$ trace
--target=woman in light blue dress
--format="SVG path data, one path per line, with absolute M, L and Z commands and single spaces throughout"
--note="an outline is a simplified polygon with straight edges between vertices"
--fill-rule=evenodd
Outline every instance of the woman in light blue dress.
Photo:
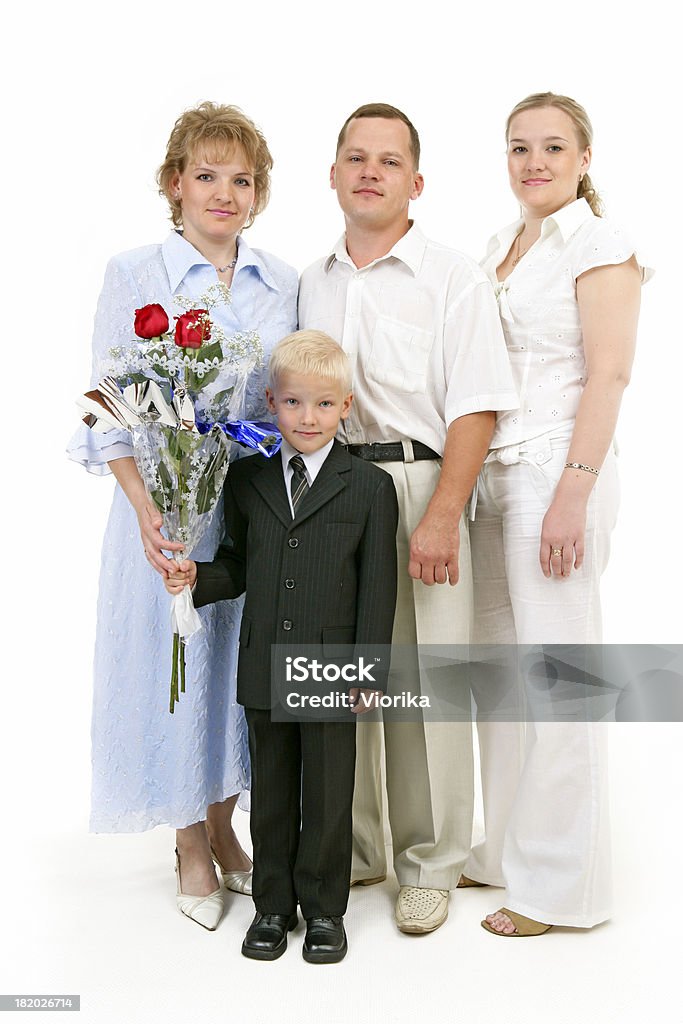
M 205 927 L 216 928 L 224 904 L 213 861 L 220 865 L 226 887 L 250 893 L 250 862 L 232 830 L 231 816 L 239 794 L 249 788 L 249 762 L 243 711 L 235 700 L 235 668 L 241 601 L 223 602 L 199 610 L 204 629 L 187 644 L 187 688 L 172 716 L 167 709 L 171 668 L 170 600 L 162 584 L 172 546 L 160 533 L 161 519 L 148 499 L 136 467 L 128 433 L 116 430 L 99 435 L 83 425 L 70 443 L 69 455 L 97 476 L 113 472 L 118 482 L 104 539 L 98 607 L 92 734 L 93 781 L 91 827 L 94 832 L 138 832 L 166 823 L 177 829 L 178 909 Z M 110 347 L 132 344 L 135 309 L 157 302 L 171 315 L 176 293 L 197 299 L 219 280 L 231 287 L 232 302 L 212 308 L 211 316 L 227 336 L 238 331 L 257 331 L 267 359 L 276 341 L 296 328 L 297 271 L 266 252 L 250 249 L 240 233 L 267 204 L 272 159 L 261 133 L 237 108 L 206 103 L 180 116 L 170 137 L 166 157 L 158 175 L 160 191 L 168 200 L 175 229 L 164 242 L 119 254 L 109 262 L 97 310 L 93 343 L 93 386 L 106 370 Z M 265 418 L 265 366 L 254 370 L 247 384 L 246 419 Z M 192 558 L 211 560 L 222 536 L 222 501 Z

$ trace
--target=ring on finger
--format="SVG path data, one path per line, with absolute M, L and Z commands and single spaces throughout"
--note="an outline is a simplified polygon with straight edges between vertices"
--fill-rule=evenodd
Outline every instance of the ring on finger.
M 555 557 L 561 557 L 562 555 L 563 549 L 561 548 L 553 548 L 552 551 L 552 556 Z

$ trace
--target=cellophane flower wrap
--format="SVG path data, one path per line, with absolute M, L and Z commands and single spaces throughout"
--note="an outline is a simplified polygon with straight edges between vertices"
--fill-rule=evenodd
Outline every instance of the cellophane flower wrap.
M 230 446 L 236 442 L 270 456 L 279 448 L 280 436 L 272 424 L 243 421 L 247 376 L 262 360 L 262 348 L 256 332 L 242 332 L 227 336 L 211 319 L 210 311 L 217 303 L 230 303 L 230 290 L 221 283 L 212 286 L 198 301 L 176 295 L 175 302 L 184 312 L 176 316 L 173 332 L 166 311 L 157 303 L 135 311 L 134 330 L 136 337 L 130 346 L 111 348 L 106 373 L 96 389 L 78 401 L 88 425 L 99 432 L 122 427 L 130 430 L 135 460 L 150 499 L 161 515 L 167 538 L 182 543 L 185 551 L 174 553 L 175 560 L 182 562 L 201 540 L 220 495 L 229 464 Z M 172 599 L 173 653 L 169 709 L 172 713 L 185 688 L 185 642 L 202 627 L 189 587 Z

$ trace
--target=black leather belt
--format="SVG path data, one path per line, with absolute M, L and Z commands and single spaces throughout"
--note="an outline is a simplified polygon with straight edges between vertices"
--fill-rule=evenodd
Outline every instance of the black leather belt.
M 347 451 L 351 454 L 362 459 L 375 462 L 388 461 L 405 461 L 403 445 L 399 442 L 391 442 L 387 443 L 370 443 L 350 444 L 346 445 Z M 411 441 L 415 461 L 437 459 L 442 458 L 439 454 L 421 442 Z

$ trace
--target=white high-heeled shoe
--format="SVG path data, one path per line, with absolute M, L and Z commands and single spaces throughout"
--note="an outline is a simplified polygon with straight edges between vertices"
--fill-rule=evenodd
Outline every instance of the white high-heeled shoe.
M 177 892 L 176 898 L 178 910 L 184 915 L 208 930 L 215 930 L 222 917 L 224 909 L 223 891 L 220 887 L 205 897 L 184 894 L 181 889 L 180 859 L 177 848 L 175 852 L 176 858 Z
M 225 887 L 233 892 L 250 896 L 252 895 L 252 870 L 236 870 L 228 871 L 224 869 L 212 846 L 210 849 L 212 857 L 219 869 L 221 873 Z

